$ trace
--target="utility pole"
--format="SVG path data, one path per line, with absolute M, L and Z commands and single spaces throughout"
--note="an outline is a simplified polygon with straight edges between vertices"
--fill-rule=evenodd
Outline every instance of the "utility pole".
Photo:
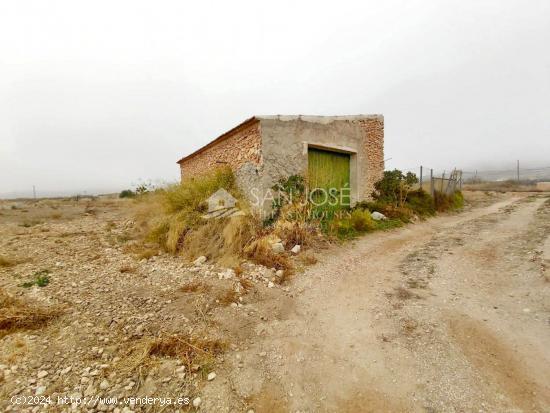
M 520 175 L 519 160 L 517 160 L 517 180 L 519 184 L 520 179 Z

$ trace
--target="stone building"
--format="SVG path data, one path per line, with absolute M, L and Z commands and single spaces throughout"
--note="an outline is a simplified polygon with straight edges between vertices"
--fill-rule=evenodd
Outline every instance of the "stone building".
M 220 165 L 229 165 L 235 173 L 239 186 L 254 205 L 263 210 L 269 210 L 272 201 L 269 194 L 272 188 L 280 179 L 299 174 L 309 178 L 310 187 L 329 188 L 335 187 L 338 193 L 347 192 L 351 204 L 369 198 L 374 188 L 374 183 L 382 177 L 384 166 L 384 121 L 382 115 L 330 116 L 282 116 L 254 116 L 226 132 L 205 146 L 179 160 L 182 180 L 196 177 Z

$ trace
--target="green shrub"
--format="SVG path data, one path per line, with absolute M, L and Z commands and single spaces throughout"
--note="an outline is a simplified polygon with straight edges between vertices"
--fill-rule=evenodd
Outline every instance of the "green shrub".
M 351 213 L 350 220 L 351 226 L 358 232 L 365 232 L 374 230 L 376 227 L 375 221 L 372 219 L 371 214 L 369 210 L 356 209 Z
M 332 221 L 330 228 L 331 232 L 338 238 L 342 240 L 354 238 L 358 235 L 357 232 L 353 226 L 350 219 L 339 219 L 341 220 Z
M 464 200 L 461 192 L 457 191 L 450 195 L 437 191 L 435 191 L 434 195 L 434 199 L 435 209 L 439 212 L 444 212 L 450 210 L 455 210 L 463 208 L 464 204 Z
M 451 207 L 452 203 L 451 204 L 451 199 L 449 196 L 442 192 L 436 190 L 434 193 L 434 205 L 437 212 L 443 212 L 447 211 L 452 208 Z
M 285 205 L 298 202 L 304 202 L 306 189 L 305 180 L 301 175 L 292 175 L 287 178 L 282 178 L 272 188 L 275 198 L 272 203 L 272 214 L 264 221 L 264 226 L 268 226 L 274 223 L 280 217 L 281 211 Z
M 456 191 L 453 195 L 453 208 L 456 209 L 462 209 L 464 206 L 464 199 L 463 195 L 461 191 Z
M 418 179 L 415 174 L 408 172 L 407 174 L 403 174 L 401 170 L 396 169 L 392 171 L 384 171 L 383 178 L 375 183 L 375 190 L 372 195 L 376 200 L 397 206 L 403 206 L 403 205 L 407 199 L 408 194 L 416 183 L 418 183 Z
M 164 196 L 165 206 L 168 212 L 190 211 L 201 212 L 206 212 L 205 201 L 216 191 L 221 188 L 225 189 L 229 192 L 236 198 L 241 198 L 236 184 L 234 175 L 229 167 L 225 166 L 217 169 L 208 174 L 195 178 L 185 180 L 179 184 L 173 185 L 164 190 Z
M 435 206 L 434 200 L 425 190 L 419 189 L 420 190 L 413 191 L 409 193 L 407 198 L 406 205 L 408 207 L 418 215 L 422 217 L 434 215 L 436 211 Z
M 44 287 L 48 285 L 50 281 L 48 275 L 50 271 L 46 269 L 35 272 L 33 275 L 35 277 L 34 280 L 26 282 L 20 285 L 21 287 L 25 288 L 29 288 L 35 285 L 39 287 Z
M 376 229 L 379 230 L 388 230 L 401 227 L 404 225 L 404 222 L 399 219 L 389 219 L 385 220 L 375 221 L 376 223 Z
M 126 190 L 121 191 L 119 195 L 119 198 L 134 198 L 136 195 L 137 194 L 133 191 L 129 189 L 124 189 Z

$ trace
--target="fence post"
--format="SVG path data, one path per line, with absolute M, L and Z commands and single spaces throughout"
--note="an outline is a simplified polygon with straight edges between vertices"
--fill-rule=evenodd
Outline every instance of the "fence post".
M 433 169 L 430 169 L 430 193 L 433 198 L 435 190 L 435 185 L 433 175 Z
M 445 171 L 444 171 L 441 178 L 440 192 L 443 193 L 443 189 L 445 177 Z
M 420 169 L 420 180 L 419 178 L 420 186 L 420 190 L 422 190 L 423 184 L 423 167 L 421 164 Z

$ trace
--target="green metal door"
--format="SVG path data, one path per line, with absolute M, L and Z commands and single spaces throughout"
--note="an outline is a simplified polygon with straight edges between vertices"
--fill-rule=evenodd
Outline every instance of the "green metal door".
M 312 148 L 308 149 L 308 180 L 311 196 L 311 201 L 318 206 L 323 206 L 329 209 L 350 206 L 350 155 L 341 153 Z

